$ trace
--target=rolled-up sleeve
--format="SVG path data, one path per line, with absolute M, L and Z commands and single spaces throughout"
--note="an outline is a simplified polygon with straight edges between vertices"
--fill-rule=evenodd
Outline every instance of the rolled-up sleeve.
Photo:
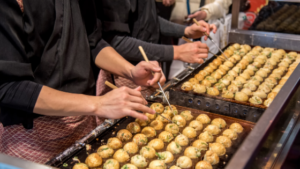
M 24 32 L 23 27 L 22 13 L 16 1 L 1 1 L 0 4 L 0 52 L 0 106 L 3 114 L 8 112 L 3 112 L 3 107 L 10 108 L 32 113 L 37 99 L 39 95 L 42 85 L 33 82 L 34 78 L 32 67 L 27 57 L 25 49 L 26 45 L 28 45 L 26 42 L 26 36 Z

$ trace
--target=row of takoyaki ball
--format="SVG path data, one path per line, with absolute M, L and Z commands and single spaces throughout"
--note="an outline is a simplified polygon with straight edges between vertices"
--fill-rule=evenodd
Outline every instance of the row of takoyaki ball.
M 116 137 L 110 138 L 106 145 L 99 147 L 96 153 L 91 154 L 86 158 L 85 163 L 79 163 L 74 166 L 73 169 L 83 169 L 99 167 L 103 167 L 103 169 L 120 169 L 120 163 L 129 163 L 122 166 L 121 169 L 134 169 L 146 167 L 150 169 L 167 169 L 167 164 L 176 161 L 176 165 L 172 166 L 171 169 L 179 169 L 190 168 L 193 164 L 192 158 L 198 160 L 201 155 L 201 150 L 207 150 L 204 157 L 203 161 L 198 162 L 195 167 L 197 169 L 212 169 L 212 165 L 219 164 L 219 156 L 224 156 L 226 153 L 226 148 L 231 147 L 232 141 L 238 138 L 237 134 L 242 132 L 243 128 L 240 124 L 236 123 L 231 124 L 229 128 L 224 131 L 221 136 L 217 137 L 214 144 L 214 136 L 220 134 L 222 128 L 227 126 L 225 120 L 218 118 L 212 120 L 205 114 L 201 114 L 194 120 L 194 118 L 190 111 L 184 111 L 179 115 L 173 115 L 175 116 L 171 119 L 179 125 L 171 123 L 164 125 L 160 118 L 152 121 L 142 121 L 138 120 L 127 125 L 127 128 L 118 131 Z M 154 103 L 151 107 L 160 109 L 159 114 L 169 110 L 169 108 L 161 109 L 162 105 L 159 103 Z M 203 129 L 203 125 L 208 125 L 192 144 L 190 144 L 189 140 L 197 137 L 197 131 L 201 131 Z M 164 130 L 159 134 L 158 138 L 154 138 L 156 135 L 156 130 Z M 184 153 L 177 160 L 174 157 L 174 155 Z M 182 134 L 179 134 L 179 127 L 185 127 L 182 132 Z M 165 143 L 168 144 L 166 151 L 163 151 Z M 150 125 L 154 122 L 159 122 L 160 125 Z M 191 121 L 186 128 L 186 121 Z M 103 159 L 107 159 L 102 166 Z M 153 138 L 149 143 L 148 138 Z M 186 146 L 189 146 L 184 150 L 182 149 Z M 175 106 L 171 107 L 176 110 Z M 149 165 L 147 164 L 151 161 Z
M 287 54 L 282 49 L 276 50 L 272 48 L 264 48 L 257 46 L 251 50 L 250 46 L 235 44 L 227 48 L 227 49 L 224 53 L 230 58 L 222 64 L 222 59 L 218 58 L 216 59 L 187 82 L 183 83 L 181 87 L 182 90 L 189 91 L 193 90 L 196 93 L 206 93 L 210 95 L 218 96 L 222 90 L 222 97 L 242 101 L 248 101 L 254 104 L 262 104 L 264 99 L 268 97 L 260 97 L 256 95 L 265 96 L 271 92 L 272 88 L 279 83 L 280 85 L 284 84 L 295 68 L 297 66 L 299 58 L 296 52 L 291 52 Z M 264 102 L 267 107 L 274 98 L 274 92 L 269 100 Z M 287 69 L 296 58 L 297 63 L 293 64 L 291 69 Z M 281 79 L 282 75 L 288 70 L 285 77 Z M 249 98 L 250 96 L 256 96 L 251 98 Z M 281 86 L 278 86 L 277 90 Z M 278 67 L 274 69 L 277 65 Z M 252 92 L 256 91 L 256 93 Z

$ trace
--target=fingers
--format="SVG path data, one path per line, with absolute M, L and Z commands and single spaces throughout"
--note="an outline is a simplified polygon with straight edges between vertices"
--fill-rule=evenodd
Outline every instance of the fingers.
M 129 116 L 142 120 L 148 120 L 148 118 L 145 114 L 136 112 L 136 111 L 128 109 L 128 110 L 125 111 L 125 115 L 126 114 Z
M 159 81 L 162 86 L 165 84 L 166 80 L 166 78 L 164 74 L 163 73 Z
M 129 104 L 128 102 L 128 107 L 132 110 L 140 111 L 143 112 L 147 112 L 151 114 L 154 114 L 155 112 L 154 110 L 146 106 L 141 104 L 135 103 L 130 102 Z
M 155 86 L 155 85 L 159 80 L 160 82 L 160 80 L 163 75 L 163 74 L 160 67 L 159 68 L 158 62 L 154 61 L 149 62 L 146 66 L 145 64 L 145 68 L 144 66 L 145 70 L 155 72 L 152 79 L 149 80 L 148 83 L 150 86 Z
M 210 29 L 210 25 L 206 22 L 202 20 L 198 23 L 201 25 L 204 27 L 205 27 L 206 31 L 205 31 L 209 36 Z
M 212 30 L 214 34 L 216 33 L 217 29 L 216 25 L 212 24 L 210 26 L 210 30 Z
M 207 45 L 208 44 L 202 43 L 199 41 L 196 42 L 194 42 L 197 46 L 198 48 L 203 49 L 207 49 L 208 50 L 209 49 Z M 208 52 L 208 51 L 207 50 L 207 52 Z

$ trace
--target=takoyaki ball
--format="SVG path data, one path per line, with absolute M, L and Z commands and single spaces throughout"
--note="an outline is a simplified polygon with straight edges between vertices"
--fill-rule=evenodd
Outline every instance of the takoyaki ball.
M 259 68 L 263 65 L 260 63 L 255 61 L 251 64 L 257 68 Z
M 234 76 L 227 74 L 222 78 L 229 80 L 230 81 L 234 80 L 235 76 Z
M 208 162 L 212 165 L 215 165 L 219 163 L 219 156 L 214 152 L 210 150 L 209 150 L 205 153 L 204 158 L 203 160 Z
M 214 69 L 214 70 L 218 68 L 218 66 L 211 62 L 208 66 L 213 69 Z
M 189 127 L 191 127 L 195 129 L 196 131 L 200 131 L 204 128 L 203 127 L 202 123 L 198 122 L 200 121 L 194 120 L 189 123 Z
M 192 144 L 192 146 L 197 148 L 201 150 L 207 150 L 208 149 L 208 145 L 205 141 L 198 139 L 199 140 L 195 140 Z
M 248 88 L 243 88 L 241 91 L 241 93 L 243 93 L 247 95 L 248 97 L 253 95 L 251 90 Z M 245 98 L 239 98 L 242 99 L 247 99 Z
M 219 127 L 220 126 L 212 125 L 208 125 L 204 130 L 204 131 L 208 131 L 211 135 L 218 135 L 221 131 Z
M 264 49 L 260 46 L 256 46 L 252 49 L 255 50 L 256 50 L 260 52 Z
M 245 84 L 244 87 L 245 88 L 252 90 L 250 91 L 254 91 L 258 88 L 257 87 L 255 84 L 251 83 L 250 84 L 249 82 Z
M 166 125 L 165 130 L 166 131 L 167 131 L 173 134 L 173 135 L 177 135 L 179 132 L 179 128 L 176 124 L 170 123 Z
M 185 117 L 183 118 L 187 121 L 191 121 L 189 120 L 193 119 L 193 114 L 192 116 L 191 111 L 187 110 L 183 111 L 179 114 L 183 117 Z
M 243 59 L 238 63 L 245 65 L 242 69 L 244 69 L 248 66 L 246 65 L 249 65 L 249 61 L 247 59 Z
M 243 127 L 238 123 L 232 123 L 229 128 L 237 133 L 242 133 L 243 131 Z
M 132 164 L 140 168 L 146 167 L 148 164 L 145 158 L 141 155 L 136 155 L 132 157 L 131 158 L 131 162 L 130 160 L 131 164 Z
M 236 77 L 235 81 L 239 81 L 244 84 L 247 82 L 245 78 L 240 76 Z
M 120 129 L 122 130 L 118 131 L 117 136 L 117 138 L 121 140 L 122 141 L 129 141 L 132 137 L 132 136 L 131 132 L 125 129 Z
M 251 47 L 249 45 L 245 44 L 241 46 L 244 48 L 248 51 L 252 50 L 251 49 Z
M 269 75 L 270 78 L 274 78 L 274 79 L 278 80 L 282 77 L 281 76 L 280 74 L 271 73 L 273 74 Z
M 264 81 L 262 77 L 257 75 L 254 76 L 250 79 L 252 80 L 256 80 L 260 82 L 263 82 Z
M 240 61 L 241 60 L 241 56 L 236 54 L 232 55 L 231 58 L 233 58 L 237 61 Z
M 283 71 L 283 72 L 287 71 L 287 68 L 286 67 L 282 67 L 280 66 L 276 69 Z
M 192 138 L 196 137 L 197 132 L 196 131 L 194 128 L 190 127 L 187 127 L 183 129 L 182 134 L 188 137 L 188 138 Z
M 106 160 L 106 161 L 103 165 L 103 169 L 119 169 L 120 165 L 119 167 L 119 162 L 117 160 L 113 159 L 110 159 Z
M 209 124 L 211 121 L 210 117 L 208 115 L 204 114 L 199 114 L 201 115 L 197 116 L 196 120 L 202 123 L 203 124 Z
M 184 156 L 186 156 L 192 159 L 196 159 L 201 156 L 201 150 L 195 147 L 191 146 L 190 146 L 186 148 L 184 152 Z
M 181 87 L 182 90 L 185 91 L 191 91 L 193 88 L 193 84 L 190 82 L 184 82 Z
M 231 147 L 232 143 L 232 142 L 228 137 L 224 136 L 220 136 L 216 138 L 216 143 L 219 143 L 223 145 L 224 147 L 229 148 Z
M 239 91 L 238 85 L 237 87 L 235 84 L 232 84 L 228 86 L 228 91 L 234 93 L 238 91 Z
M 162 130 L 164 125 L 162 121 L 159 120 L 155 120 L 151 122 L 150 125 L 152 127 L 156 130 Z
M 263 83 L 263 84 L 260 85 L 258 89 L 266 93 L 266 94 L 272 91 L 270 90 L 273 88 L 271 88 L 267 85 Z
M 214 72 L 211 74 L 211 78 L 212 77 L 216 79 L 219 79 L 223 76 L 218 72 Z
M 193 86 L 193 92 L 200 94 L 202 94 L 206 92 L 206 86 L 199 84 L 197 84 Z
M 256 96 L 262 99 L 263 99 L 267 98 L 267 94 L 264 92 L 260 90 L 256 90 L 258 91 L 252 93 L 254 97 L 255 96 Z
M 245 73 L 251 76 L 253 76 L 255 72 L 254 71 L 250 69 L 246 69 L 246 71 L 245 69 L 243 73 Z
M 155 160 L 151 161 L 149 165 L 149 169 L 167 169 L 167 167 L 164 161 L 162 160 Z
M 180 127 L 184 127 L 186 125 L 186 121 L 184 117 L 180 115 L 175 115 L 172 119 L 172 121 Z
M 257 71 L 256 74 L 257 75 L 263 78 L 267 77 L 268 75 L 269 74 L 265 71 L 260 69 L 260 70 Z
M 226 90 L 226 89 L 222 91 L 222 95 L 220 95 L 224 98 L 230 99 L 234 98 L 234 93 L 229 91 L 230 90 Z
M 121 169 L 138 169 L 135 165 L 131 164 L 127 164 L 123 165 Z
M 143 134 L 136 134 L 133 138 L 133 142 L 137 144 L 139 146 L 146 145 L 148 141 L 147 137 Z
M 93 153 L 89 155 L 88 156 L 85 161 L 85 164 L 89 165 L 87 166 L 90 167 L 98 167 L 102 165 L 102 159 L 100 155 L 96 153 Z
M 225 49 L 224 54 L 229 57 L 233 55 L 234 52 L 231 50 L 226 50 Z
M 219 156 L 221 156 L 225 155 L 226 151 L 226 149 L 224 145 L 220 143 L 209 143 L 209 150 L 213 151 L 214 152 Z
M 197 74 L 193 77 L 199 81 L 202 81 L 204 78 L 205 77 L 201 74 Z
M 200 74 L 204 76 L 204 77 L 208 75 L 209 73 L 207 71 L 201 70 L 201 72 L 200 70 L 198 74 Z
M 160 139 L 157 138 L 152 140 L 148 143 L 148 146 L 152 147 L 156 150 L 160 150 L 164 148 L 164 142 Z
M 100 157 L 104 158 L 108 158 L 110 157 L 114 154 L 114 150 L 107 145 L 103 145 L 101 146 L 97 149 L 97 153 L 101 156 Z
M 271 52 L 267 50 L 264 50 L 260 53 L 267 56 L 270 56 Z
M 224 83 L 218 82 L 220 83 L 216 83 L 214 86 L 214 88 L 219 89 L 217 90 L 222 91 L 225 87 L 226 89 L 226 85 Z
M 182 169 L 179 167 L 174 165 L 172 166 L 171 167 L 170 169 Z
M 284 85 L 286 83 L 287 79 L 281 79 L 279 82 L 280 85 Z
M 189 144 L 189 140 L 188 137 L 182 134 L 178 135 L 175 139 L 175 142 L 181 146 L 187 146 Z
M 258 69 L 258 68 L 252 65 L 248 65 L 247 68 L 249 70 L 253 70 L 255 73 Z
M 282 57 L 282 55 L 278 53 L 274 53 L 274 51 L 271 55 L 271 59 L 273 59 L 277 62 L 279 62 Z
M 218 58 L 214 59 L 212 63 L 217 66 L 221 65 L 222 64 L 222 60 Z
M 262 67 L 270 70 L 274 69 L 274 66 L 268 62 L 263 66 L 265 67 Z
M 231 81 L 227 79 L 223 78 L 221 80 L 220 78 L 220 83 L 222 83 L 227 86 L 230 85 Z
M 211 123 L 213 124 L 211 125 L 214 125 L 220 128 L 225 128 L 227 124 L 225 120 L 221 118 L 216 118 L 214 119 L 213 119 Z
M 281 89 L 279 88 L 275 88 L 270 92 L 274 92 L 278 93 Z
M 274 99 L 276 97 L 277 93 L 278 92 L 272 92 L 270 93 L 269 93 L 267 98 L 270 99 L 268 98 Z
M 242 47 L 239 51 L 239 53 L 242 57 L 243 56 L 247 53 L 247 50 L 243 48 Z
M 192 160 L 188 157 L 186 156 L 182 156 L 178 158 L 176 164 L 178 166 L 184 169 L 184 168 L 188 168 L 192 167 Z
M 234 77 L 237 77 L 238 75 L 238 73 L 232 70 L 230 70 L 229 72 L 228 70 L 228 75 L 230 75 Z
M 168 123 L 169 122 L 167 119 L 171 119 L 170 115 L 166 113 L 162 113 L 162 116 L 157 116 L 156 120 L 159 120 L 162 121 L 163 123 Z M 164 117 L 166 117 L 165 119 Z M 164 117 L 161 117 L 164 116 Z M 167 118 L 167 119 L 166 118 Z
M 292 63 L 292 60 L 288 58 L 285 58 L 280 61 L 284 62 L 288 62 L 286 63 L 290 64 Z
M 172 153 L 168 151 L 163 151 L 165 152 L 159 152 L 155 154 L 157 155 L 159 160 L 162 160 L 166 163 L 171 163 L 174 159 L 174 157 Z
M 241 48 L 240 44 L 236 43 L 231 46 L 237 50 L 239 50 Z
M 223 72 L 227 72 L 230 68 L 227 66 L 223 64 L 224 65 L 220 65 L 219 68 L 219 69 L 225 71 Z M 231 62 L 230 61 L 230 63 L 231 63 Z M 232 64 L 232 66 L 233 66 L 233 65 Z
M 235 48 L 233 46 L 230 46 L 225 50 L 229 50 L 233 52 L 235 51 Z
M 171 133 L 167 131 L 164 131 L 159 134 L 159 139 L 160 139 L 164 142 L 169 142 L 174 138 L 172 133 Z
M 160 103 L 154 103 L 149 107 L 152 109 L 156 112 L 159 113 L 163 113 L 164 110 L 164 106 Z
M 281 77 L 283 75 L 284 71 L 279 69 L 274 69 L 272 73 L 273 74 L 279 74 Z
M 277 80 L 275 78 L 269 77 L 265 79 L 265 82 L 271 84 L 277 85 Z
M 89 169 L 89 167 L 84 163 L 78 163 L 74 165 L 72 169 Z
M 148 125 L 150 121 L 149 119 L 147 120 L 136 119 L 135 122 L 136 122 L 140 125 L 139 126 L 143 127 Z M 130 131 L 130 130 L 129 129 L 129 131 Z
M 144 128 L 143 128 L 141 133 L 145 135 L 147 137 L 155 137 L 156 135 L 156 130 L 152 127 L 146 127 Z
M 156 155 L 155 156 L 156 152 L 155 149 L 151 146 L 145 146 L 141 148 L 140 153 L 142 156 L 148 159 L 154 158 Z
M 289 63 L 285 61 L 281 61 L 278 65 L 278 66 L 289 67 Z
M 145 114 L 148 118 L 150 120 L 154 120 L 156 118 L 156 114 L 145 113 Z
M 262 104 L 262 102 L 263 102 L 261 98 L 257 96 L 254 96 L 250 98 L 249 101 L 250 103 L 260 105 L 258 104 Z
M 244 102 L 248 101 L 248 95 L 243 92 L 236 92 L 235 95 L 235 100 Z
M 241 68 L 236 66 L 237 67 L 235 67 L 231 70 L 234 71 L 238 74 L 240 74 L 242 70 Z
M 249 79 L 247 83 L 251 83 L 255 85 L 255 86 L 259 86 L 260 84 L 261 83 L 257 80 L 254 80 L 250 79 L 250 81 Z
M 217 82 L 217 81 L 214 77 L 210 76 L 208 76 L 204 79 L 207 80 L 212 84 Z
M 230 83 L 232 84 L 238 87 L 238 88 L 242 88 L 243 87 L 243 83 L 242 82 L 238 80 L 235 80 Z
M 228 72 L 222 69 L 218 69 L 215 71 L 221 74 L 222 75 L 224 75 Z
M 241 68 L 241 70 L 247 69 L 246 68 L 248 64 L 245 64 L 240 62 L 235 66 Z
M 233 64 L 237 63 L 237 60 L 235 58 L 231 57 L 227 60 L 229 61 L 233 63 Z
M 172 104 L 170 109 L 170 106 L 165 106 L 164 111 L 168 111 L 171 110 L 172 107 L 173 111 L 177 110 L 177 108 L 173 105 Z
M 214 69 L 208 66 L 204 68 L 205 71 L 209 73 L 211 73 L 215 70 Z
M 214 138 L 213 135 L 212 135 L 207 131 L 205 131 L 199 135 L 199 139 L 204 141 L 208 143 L 213 142 Z
M 201 85 L 203 85 L 207 87 L 211 87 L 211 82 L 205 79 L 201 82 Z
M 264 105 L 267 107 L 269 107 L 273 100 L 274 99 L 269 98 L 271 99 L 267 99 L 264 101 Z
M 208 87 L 207 90 L 207 94 L 213 96 L 218 96 L 220 94 L 218 89 L 214 87 Z
M 250 75 L 246 72 L 244 71 L 241 75 L 240 73 L 240 77 L 242 77 L 246 80 L 250 79 Z
M 245 59 L 249 62 L 247 63 L 252 63 L 253 61 L 253 56 L 251 55 L 247 55 L 242 58 Z
M 286 54 L 286 53 L 283 49 L 279 49 L 273 52 L 274 53 L 278 53 L 282 56 Z
M 139 148 L 138 149 L 138 145 L 134 142 L 129 142 L 125 144 L 123 148 L 128 154 L 133 154 L 137 153 Z
M 191 83 L 194 85 L 195 84 L 199 84 L 199 81 L 195 78 L 190 78 L 189 81 Z
M 197 163 L 195 167 L 195 169 L 213 169 L 212 165 L 208 162 L 206 161 L 201 161 Z
M 120 149 L 116 151 L 113 157 L 113 158 L 119 162 L 119 163 L 123 163 L 129 160 L 130 157 L 129 156 L 127 152 L 123 149 Z
M 235 65 L 233 63 L 229 61 L 225 61 L 223 65 L 229 68 L 231 68 Z M 222 65 L 221 64 L 221 66 L 222 66 Z
M 134 134 L 135 133 L 137 133 L 141 131 L 141 129 L 140 125 L 136 122 L 132 122 L 128 124 L 126 128 L 127 130 Z
M 118 149 L 122 147 L 122 141 L 119 139 L 115 137 L 111 137 L 113 138 L 109 138 L 107 144 L 110 148 L 114 149 Z
M 237 134 L 234 130 L 230 129 L 225 129 L 227 130 L 223 131 L 222 135 L 227 137 L 231 139 L 232 140 L 236 140 L 238 136 L 237 135 Z
M 167 147 L 167 151 L 171 152 L 173 154 L 179 154 L 180 153 L 182 149 L 180 145 L 174 141 L 173 141 L 170 143 L 169 144 Z
M 297 53 L 295 52 L 290 52 L 286 55 L 290 55 L 290 57 L 292 57 L 296 58 L 297 57 Z

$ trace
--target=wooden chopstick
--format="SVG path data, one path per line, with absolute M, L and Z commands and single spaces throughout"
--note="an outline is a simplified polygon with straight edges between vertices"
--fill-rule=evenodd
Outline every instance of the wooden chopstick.
M 113 89 L 117 89 L 118 87 L 108 81 L 105 81 L 105 84 L 108 86 Z

